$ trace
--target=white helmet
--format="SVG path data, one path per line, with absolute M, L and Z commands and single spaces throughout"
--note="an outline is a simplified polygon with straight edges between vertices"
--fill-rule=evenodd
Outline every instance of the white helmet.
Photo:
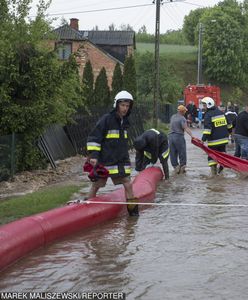
M 205 104 L 206 104 L 208 109 L 211 108 L 215 106 L 215 101 L 210 97 L 205 97 L 200 101 Z
M 118 93 L 117 94 L 115 97 L 113 107 L 116 108 L 118 100 L 119 101 L 133 101 L 133 96 L 128 92 L 124 90 L 122 91 L 121 91 Z

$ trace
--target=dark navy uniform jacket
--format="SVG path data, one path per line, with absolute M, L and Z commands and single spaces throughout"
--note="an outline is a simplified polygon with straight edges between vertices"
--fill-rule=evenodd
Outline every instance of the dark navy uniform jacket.
M 169 154 L 168 140 L 166 135 L 160 132 L 155 129 L 149 129 L 135 139 L 134 143 L 134 147 L 137 151 L 135 160 L 136 166 L 136 170 L 139 171 L 143 170 L 150 163 L 154 164 L 159 159 L 163 167 L 164 172 L 166 177 L 168 177 L 168 166 L 167 162 Z
M 95 127 L 91 132 L 88 137 L 87 142 L 87 150 L 89 153 L 91 158 L 95 158 L 108 169 L 111 177 L 124 177 L 130 175 L 131 172 L 130 161 L 128 150 L 128 135 L 127 131 L 129 124 L 128 118 L 126 115 L 122 120 L 116 112 L 116 110 L 109 113 L 102 116 L 97 123 Z
M 217 107 L 213 107 L 213 108 L 208 109 L 206 113 L 205 112 L 204 123 L 204 128 L 203 133 L 202 140 L 208 142 L 208 146 L 215 146 L 228 144 L 229 130 L 231 130 L 233 124 L 229 124 L 226 117 Z

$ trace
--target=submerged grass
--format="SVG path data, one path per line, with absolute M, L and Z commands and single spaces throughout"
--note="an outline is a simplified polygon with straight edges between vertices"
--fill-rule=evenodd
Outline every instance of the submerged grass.
M 68 201 L 73 193 L 78 192 L 81 187 L 74 185 L 68 186 L 60 186 L 45 188 L 36 192 L 23 196 L 11 198 L 0 202 L 0 224 L 5 224 L 21 218 L 27 216 L 46 211 L 57 207 L 62 206 Z

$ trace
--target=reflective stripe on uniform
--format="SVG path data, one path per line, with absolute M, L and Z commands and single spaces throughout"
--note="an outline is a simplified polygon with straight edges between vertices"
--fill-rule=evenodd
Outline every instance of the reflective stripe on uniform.
M 209 160 L 208 163 L 209 166 L 217 165 L 217 162 L 213 160 Z
M 170 152 L 169 148 L 164 152 L 163 151 L 162 156 L 164 159 L 167 158 Z
M 210 136 L 211 132 L 211 129 L 204 129 L 203 132 L 203 134 L 209 134 Z
M 220 116 L 215 116 L 211 118 L 211 120 L 214 124 L 215 128 L 216 127 L 226 126 L 227 124 L 227 123 L 226 119 L 224 115 L 218 115 Z
M 227 127 L 229 129 L 233 128 L 233 125 L 232 124 L 228 124 Z
M 153 128 L 149 129 L 153 131 L 157 134 L 159 134 L 161 133 L 157 130 Z
M 99 151 L 101 151 L 101 144 L 93 142 L 88 142 L 87 145 L 87 150 L 90 151 L 94 150 Z
M 211 146 L 224 144 L 228 144 L 228 139 L 227 138 L 223 138 L 223 139 L 214 140 L 210 141 L 208 141 L 208 146 Z
M 112 166 L 105 166 L 105 167 L 109 172 L 109 174 L 118 174 L 119 173 L 118 166 L 116 165 Z
M 125 172 L 127 174 L 131 174 L 131 167 L 129 164 L 128 166 L 124 166 Z
M 218 115 L 216 116 L 212 116 L 211 118 L 211 122 L 215 122 L 217 120 L 225 119 L 225 116 L 223 115 Z
M 110 175 L 117 174 L 119 173 L 119 170 L 118 165 L 114 165 L 112 166 L 105 166 L 105 167 L 109 172 Z M 131 167 L 130 165 L 126 165 L 125 167 L 124 165 L 125 174 L 131 174 Z
M 128 136 L 127 131 L 125 129 L 124 132 L 124 138 L 126 138 L 127 140 Z
M 108 130 L 107 135 L 106 133 L 106 138 L 120 138 L 119 130 Z
M 149 159 L 153 158 L 152 157 L 151 153 L 150 153 L 146 151 L 144 151 L 144 156 L 145 156 Z

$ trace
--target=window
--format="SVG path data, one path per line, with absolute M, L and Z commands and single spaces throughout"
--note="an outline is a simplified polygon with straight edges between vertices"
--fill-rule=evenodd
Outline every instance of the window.
M 57 48 L 59 59 L 63 60 L 67 60 L 71 54 L 72 52 L 72 44 L 70 43 L 59 43 L 58 45 L 57 43 Z

